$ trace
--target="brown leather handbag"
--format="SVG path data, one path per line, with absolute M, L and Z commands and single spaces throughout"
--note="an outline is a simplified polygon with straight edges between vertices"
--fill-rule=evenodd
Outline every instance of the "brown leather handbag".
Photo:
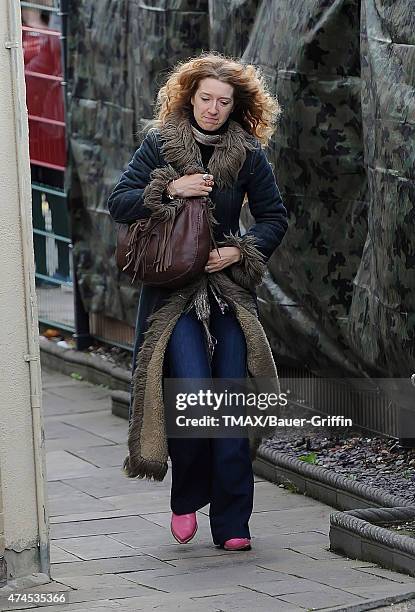
M 191 282 L 203 273 L 208 259 L 212 243 L 217 248 L 209 218 L 207 198 L 200 197 L 183 199 L 177 211 L 166 220 L 157 218 L 141 219 L 131 225 L 120 224 L 117 238 L 116 259 L 118 267 L 132 277 L 132 281 L 137 280 L 144 284 L 175 289 L 180 288 Z

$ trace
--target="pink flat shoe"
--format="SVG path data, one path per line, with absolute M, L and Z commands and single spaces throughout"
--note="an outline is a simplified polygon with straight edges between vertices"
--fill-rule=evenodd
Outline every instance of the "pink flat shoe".
M 223 544 L 223 549 L 231 551 L 238 551 L 251 550 L 250 538 L 233 538 L 228 540 Z
M 196 533 L 198 527 L 196 517 L 196 513 L 190 513 L 181 515 L 177 515 L 172 512 L 171 525 L 171 530 L 172 534 L 177 541 L 182 544 L 188 543 L 192 539 Z

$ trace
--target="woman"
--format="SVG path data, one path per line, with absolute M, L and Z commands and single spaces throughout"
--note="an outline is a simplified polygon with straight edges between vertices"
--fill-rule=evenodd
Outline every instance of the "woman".
M 261 281 L 266 262 L 280 243 L 287 229 L 287 217 L 272 169 L 261 147 L 272 136 L 279 111 L 278 103 L 268 92 L 257 69 L 217 54 L 203 54 L 177 66 L 159 92 L 154 125 L 135 154 L 108 200 L 109 211 L 115 221 L 128 223 L 157 214 L 175 198 L 202 196 L 209 198 L 214 207 L 214 234 L 220 249 L 210 251 L 204 276 L 183 289 L 174 291 L 146 286 L 142 288 L 138 309 L 129 438 L 129 454 L 123 466 L 128 476 L 163 479 L 167 469 L 167 454 L 172 460 L 171 512 L 171 531 L 178 542 L 185 543 L 192 539 L 197 529 L 196 511 L 210 502 L 210 524 L 214 543 L 227 550 L 250 550 L 249 520 L 253 503 L 253 483 L 252 462 L 259 440 L 250 441 L 246 438 L 166 438 L 162 378 L 243 378 L 247 375 L 277 377 L 276 370 L 265 334 L 258 320 L 255 288 Z M 239 234 L 239 215 L 246 194 L 255 223 L 244 236 Z

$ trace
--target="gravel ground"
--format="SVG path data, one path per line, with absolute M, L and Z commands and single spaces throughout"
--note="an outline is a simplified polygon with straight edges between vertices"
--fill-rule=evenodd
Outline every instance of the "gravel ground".
M 407 522 L 395 525 L 396 524 L 387 525 L 385 526 L 389 529 L 393 531 L 396 531 L 398 534 L 407 536 L 415 539 L 415 521 L 411 521 L 413 522 Z
M 358 431 L 336 432 L 321 429 L 310 433 L 299 433 L 294 431 L 278 431 L 278 434 L 264 442 L 264 446 L 297 458 L 312 464 L 318 465 L 341 474 L 355 481 L 381 489 L 385 492 L 403 497 L 415 504 L 415 449 L 403 449 L 396 440 L 375 436 L 370 437 Z
M 411 601 L 404 602 L 390 605 L 390 606 L 376 608 L 376 612 L 384 612 L 388 611 L 393 612 L 411 612 L 415 611 L 415 601 L 411 600 Z
M 108 362 L 125 369 L 131 370 L 132 362 L 132 352 L 115 346 L 104 345 L 97 341 L 95 341 L 88 347 L 87 352 L 92 353 L 99 357 L 104 361 Z M 76 344 L 71 334 L 55 329 L 50 328 L 43 331 L 42 335 L 48 338 L 49 340 L 67 348 L 76 348 Z
M 88 348 L 88 352 L 92 353 L 96 355 L 105 361 L 111 363 L 127 370 L 131 370 L 132 362 L 132 352 L 126 350 L 121 348 L 105 346 L 97 344 L 93 344 Z

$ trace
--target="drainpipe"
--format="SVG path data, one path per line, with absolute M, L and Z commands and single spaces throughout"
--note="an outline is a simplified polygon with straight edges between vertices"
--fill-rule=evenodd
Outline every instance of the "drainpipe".
M 12 84 L 12 92 L 15 118 L 14 122 L 18 181 L 18 191 L 21 232 L 21 246 L 23 258 L 23 277 L 25 300 L 25 313 L 27 333 L 27 353 L 23 358 L 28 364 L 30 380 L 30 396 L 32 419 L 35 479 L 36 492 L 40 571 L 50 577 L 49 533 L 45 486 L 46 480 L 45 455 L 45 447 L 41 408 L 41 379 L 37 303 L 35 284 L 31 198 L 31 180 L 29 152 L 28 121 L 26 101 L 20 6 L 15 0 L 7 0 L 9 21 L 9 40 L 4 44 L 10 51 L 10 60 Z

